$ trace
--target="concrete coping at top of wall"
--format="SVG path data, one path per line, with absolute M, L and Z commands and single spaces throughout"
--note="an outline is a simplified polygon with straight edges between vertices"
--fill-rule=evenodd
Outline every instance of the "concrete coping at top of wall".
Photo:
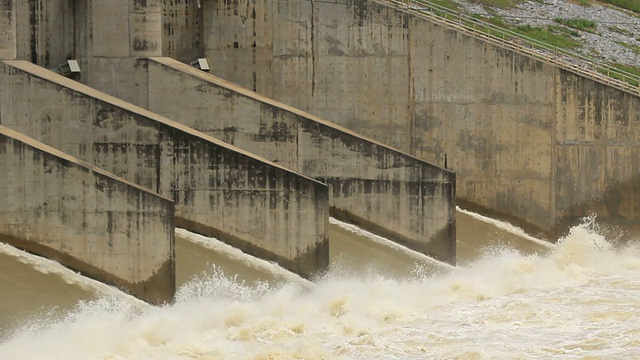
M 173 201 L 39 142 L 7 127 L 0 126 L 0 168 L 7 173 L 0 177 L 0 240 L 27 251 L 59 261 L 64 265 L 100 281 L 116 286 L 150 303 L 164 303 L 173 300 L 175 288 Z
M 267 98 L 247 89 L 170 58 L 150 58 L 149 72 L 152 64 L 156 63 L 174 70 L 178 76 L 189 76 L 202 80 L 199 86 L 184 77 L 176 78 L 165 72 L 148 75 L 149 89 L 148 106 L 150 110 L 166 115 L 213 136 L 226 135 L 211 130 L 208 120 L 212 117 L 227 118 L 234 126 L 218 126 L 226 129 L 241 128 L 246 124 L 247 131 L 253 133 L 237 141 L 237 145 L 265 156 L 280 157 L 282 163 L 301 173 L 332 185 L 331 213 L 336 217 L 363 227 L 413 249 L 451 263 L 455 263 L 455 174 L 348 129 L 300 110 Z M 287 123 L 275 147 L 271 136 L 261 129 L 271 128 L 276 122 Z M 183 94 L 177 108 L 169 109 L 167 94 L 172 90 Z M 218 96 L 213 92 L 203 90 L 200 86 L 213 86 L 225 89 L 232 94 Z M 232 100 L 235 94 L 250 100 L 252 104 Z M 268 108 L 258 115 L 256 108 Z M 158 79 L 158 86 L 153 85 Z
M 63 151 L 97 151 L 85 145 L 101 145 L 95 143 L 98 136 L 104 142 L 104 136 L 112 144 L 119 144 L 126 140 L 117 138 L 116 123 L 128 121 L 128 127 L 135 128 L 140 121 L 146 123 L 144 132 L 152 132 L 142 145 L 154 147 L 155 154 L 144 162 L 153 162 L 155 183 L 159 193 L 171 193 L 176 205 L 176 225 L 210 236 L 214 236 L 253 255 L 278 262 L 282 266 L 307 278 L 326 269 L 329 263 L 327 230 L 328 216 L 328 187 L 319 181 L 296 173 L 286 168 L 216 139 L 171 120 L 24 61 L 5 61 L 5 91 L 10 91 L 39 89 L 37 101 L 45 102 L 58 94 L 61 98 L 53 101 L 70 103 L 65 107 L 109 109 L 114 113 L 109 121 L 100 120 L 96 114 L 82 110 L 67 110 L 56 104 L 45 105 L 47 113 L 35 113 L 26 120 L 32 122 L 44 121 L 37 116 L 64 126 L 69 120 L 65 117 L 75 117 L 86 126 L 100 128 L 101 134 L 92 133 L 79 140 L 73 139 L 71 145 L 63 144 Z M 2 103 L 2 118 L 25 116 L 11 107 Z M 12 119 L 16 127 L 24 127 L 35 134 L 42 131 L 38 126 L 19 123 L 25 119 Z M 91 105 L 70 102 L 79 94 L 85 95 Z M 32 89 L 29 84 L 33 78 L 45 80 Z M 135 177 L 137 169 L 128 168 L 126 178 Z M 85 141 L 84 145 L 75 145 L 76 141 Z M 58 88 L 45 87 L 49 82 Z M 18 80 L 21 72 L 26 80 Z M 67 88 L 66 92 L 59 91 L 59 87 Z
M 49 153 L 59 158 L 75 164 L 97 174 L 114 179 L 126 185 L 126 186 L 136 188 L 136 189 L 173 203 L 173 200 L 157 193 L 151 190 L 120 177 L 101 168 L 77 158 L 36 140 L 26 135 L 2 125 L 0 125 L 0 133 L 13 138 L 39 151 Z

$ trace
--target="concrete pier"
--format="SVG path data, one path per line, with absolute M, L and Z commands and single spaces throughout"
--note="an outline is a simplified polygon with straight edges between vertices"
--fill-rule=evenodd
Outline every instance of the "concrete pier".
M 0 240 L 27 251 L 56 260 L 68 267 L 100 281 L 116 286 L 129 293 L 148 302 L 158 304 L 172 301 L 175 289 L 173 202 L 169 200 L 87 163 L 81 161 L 5 127 L 0 125 Z
M 327 230 L 329 194 L 327 186 L 161 116 L 100 92 L 25 61 L 6 61 L 0 65 L 0 118 L 3 125 L 14 129 L 174 200 L 176 226 L 207 235 L 214 236 L 255 256 L 274 261 L 303 276 L 310 277 L 328 267 L 328 247 Z
M 93 85 L 106 92 L 173 119 L 185 125 L 259 155 L 288 168 L 326 183 L 332 187 L 331 212 L 333 216 L 355 224 L 421 252 L 455 264 L 455 175 L 449 172 L 320 118 L 267 98 L 190 66 L 169 58 L 150 58 L 131 61 L 116 58 L 110 67 L 109 76 Z M 98 79 L 101 74 L 92 74 L 91 79 Z

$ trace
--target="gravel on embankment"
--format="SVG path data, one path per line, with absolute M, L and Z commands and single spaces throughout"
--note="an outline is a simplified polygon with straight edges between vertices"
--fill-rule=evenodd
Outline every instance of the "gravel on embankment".
M 536 1 L 528 1 L 520 4 L 516 7 L 507 9 L 495 8 L 487 8 L 470 0 L 452 0 L 459 4 L 466 13 L 500 17 L 507 23 L 518 25 L 527 25 L 544 27 L 548 25 L 559 25 L 553 19 L 583 19 L 597 23 L 595 34 L 585 31 L 578 31 L 580 35 L 578 41 L 583 44 L 582 48 L 576 49 L 576 52 L 605 61 L 640 67 L 640 14 L 611 6 L 607 4 L 599 4 L 592 1 L 592 6 L 584 6 L 565 0 L 544 0 L 543 3 Z

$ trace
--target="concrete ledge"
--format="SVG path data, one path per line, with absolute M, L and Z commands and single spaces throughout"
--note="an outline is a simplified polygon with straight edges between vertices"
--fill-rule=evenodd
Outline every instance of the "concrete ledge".
M 309 277 L 328 267 L 328 242 L 326 232 L 328 220 L 328 189 L 326 185 L 296 173 L 173 121 L 23 61 L 6 61 L 0 67 L 0 97 L 2 101 L 0 111 L 2 124 L 22 132 L 145 187 L 175 200 L 176 223 L 203 234 L 217 236 L 222 240 L 250 251 L 254 255 L 275 261 L 303 276 Z
M 103 282 L 116 286 L 146 301 L 157 304 L 172 301 L 175 289 L 173 202 L 138 186 L 60 152 L 3 126 L 0 126 L 0 171 L 4 172 L 0 177 L 0 240 L 27 251 L 59 261 L 64 265 Z
M 94 60 L 110 70 L 109 74 L 126 74 L 126 76 L 99 80 L 95 73 L 91 75 L 92 85 L 126 99 L 157 113 L 177 120 L 185 125 L 264 157 L 293 170 L 327 183 L 332 187 L 331 214 L 339 219 L 351 222 L 419 251 L 451 263 L 455 263 L 455 174 L 432 165 L 335 124 L 273 100 L 167 57 L 132 60 L 125 59 Z

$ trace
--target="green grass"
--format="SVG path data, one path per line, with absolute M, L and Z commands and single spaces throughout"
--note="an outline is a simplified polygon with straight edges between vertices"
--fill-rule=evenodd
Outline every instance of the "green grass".
M 416 3 L 424 6 L 430 12 L 440 17 L 442 17 L 453 20 L 459 17 L 453 14 L 459 13 L 461 10 L 458 4 L 450 0 L 427 0 L 432 3 L 438 6 L 436 7 L 429 4 L 418 0 Z
M 503 19 L 498 17 L 485 17 L 478 15 L 472 15 L 473 18 L 486 22 L 499 28 L 507 30 L 536 40 L 545 43 L 551 47 L 555 47 L 567 49 L 575 49 L 583 46 L 576 38 L 580 35 L 577 31 L 560 26 L 535 27 L 530 25 L 523 25 L 515 26 L 505 23 Z M 486 25 L 478 24 L 468 24 L 469 26 L 473 25 L 475 29 L 481 32 L 490 34 L 499 37 L 503 36 L 501 31 L 492 28 Z
M 638 67 L 625 65 L 617 63 L 612 63 L 614 64 L 610 64 L 613 68 L 627 72 L 635 75 L 640 77 L 640 68 Z M 616 79 L 625 81 L 635 86 L 639 86 L 638 80 L 627 78 L 615 73 L 609 73 L 605 70 L 599 70 L 600 73 L 604 74 Z
M 459 5 L 456 3 L 450 0 L 429 0 L 430 2 L 453 11 L 460 11 L 459 9 Z
M 598 0 L 602 2 L 610 4 L 639 13 L 640 13 L 640 1 L 636 0 Z
M 614 32 L 624 35 L 629 35 L 630 33 L 630 31 L 626 29 L 621 28 L 616 26 L 607 26 L 608 29 Z
M 501 29 L 513 31 L 513 27 L 505 23 L 501 18 L 497 17 L 486 17 L 476 14 L 471 17 L 490 24 Z M 492 35 L 498 37 L 502 38 L 504 33 L 505 32 L 494 28 L 487 25 L 467 23 L 466 25 L 473 27 L 480 32 Z
M 503 19 L 499 17 L 487 17 L 480 15 L 476 14 L 472 14 L 471 17 L 488 23 L 504 29 L 508 29 L 513 27 L 506 23 L 505 23 Z
M 640 67 L 635 66 L 631 66 L 619 64 L 614 64 L 613 66 L 621 70 L 640 76 Z
M 614 43 L 615 43 L 631 50 L 636 54 L 640 54 L 640 46 L 632 44 L 630 44 L 620 41 L 614 41 Z
M 562 26 L 537 27 L 529 25 L 521 25 L 517 26 L 509 24 L 499 17 L 486 17 L 475 14 L 470 17 L 489 24 L 481 24 L 472 20 L 464 20 L 465 24 L 473 27 L 480 32 L 500 37 L 505 37 L 500 29 L 509 30 L 516 33 L 536 40 L 545 44 L 549 47 L 555 47 L 563 49 L 575 49 L 583 46 L 576 38 L 581 34 L 576 30 L 596 33 L 597 23 L 580 18 L 568 19 L 557 18 L 553 20 Z M 526 0 L 471 0 L 482 5 L 493 7 L 512 7 Z M 640 12 L 640 0 L 634 0 L 638 3 L 623 0 L 599 0 Z M 635 86 L 640 86 L 638 80 L 600 69 L 598 71 L 613 78 L 624 81 Z M 609 65 L 613 68 L 640 76 L 640 67 L 629 66 L 615 63 Z M 618 42 L 617 43 L 633 50 L 636 54 L 640 54 L 640 46 Z M 450 0 L 434 0 L 440 5 L 453 10 Z M 622 34 L 629 34 L 628 30 L 613 26 L 607 28 Z M 591 6 L 591 0 L 572 0 L 580 5 Z M 541 2 L 544 0 L 533 0 Z M 493 28 L 492 25 L 498 29 Z
M 525 0 L 472 0 L 472 2 L 473 2 L 484 5 L 485 6 L 491 7 L 506 8 L 511 8 L 516 6 L 520 3 L 527 1 Z
M 555 22 L 577 30 L 584 31 L 592 33 L 596 32 L 597 25 L 595 22 L 584 19 L 577 18 L 569 19 L 555 18 L 554 21 Z
M 474 14 L 472 18 L 485 22 L 501 29 L 508 30 L 533 39 L 553 47 L 565 49 L 575 49 L 583 46 L 576 38 L 581 34 L 576 30 L 596 33 L 597 23 L 580 18 L 568 19 L 557 18 L 553 20 L 562 26 L 537 27 L 529 25 L 521 25 L 517 26 L 506 23 L 501 17 L 486 17 Z M 513 7 L 527 0 L 471 0 L 475 2 L 490 7 L 497 7 L 504 8 Z M 480 32 L 489 34 L 499 37 L 503 37 L 503 32 L 488 25 L 480 24 L 471 20 L 464 20 L 465 25 L 472 26 Z M 598 0 L 604 2 L 638 12 L 640 13 L 640 0 Z M 615 63 L 609 65 L 613 68 L 640 76 L 640 67 L 631 66 Z M 635 86 L 639 86 L 638 80 L 603 70 L 598 71 L 619 80 L 623 80 Z M 454 10 L 458 7 L 449 0 L 431 0 L 444 7 Z M 640 46 L 618 42 L 617 43 L 633 50 L 636 54 L 640 54 Z M 629 34 L 628 30 L 613 26 L 607 28 L 622 34 Z M 578 4 L 584 6 L 591 6 L 591 0 L 572 0 Z M 541 3 L 545 0 L 533 0 Z
M 577 32 L 558 26 L 536 27 L 528 25 L 520 25 L 513 30 L 518 33 L 545 43 L 551 46 L 567 49 L 573 49 L 581 47 L 583 45 L 573 38 L 579 35 Z

